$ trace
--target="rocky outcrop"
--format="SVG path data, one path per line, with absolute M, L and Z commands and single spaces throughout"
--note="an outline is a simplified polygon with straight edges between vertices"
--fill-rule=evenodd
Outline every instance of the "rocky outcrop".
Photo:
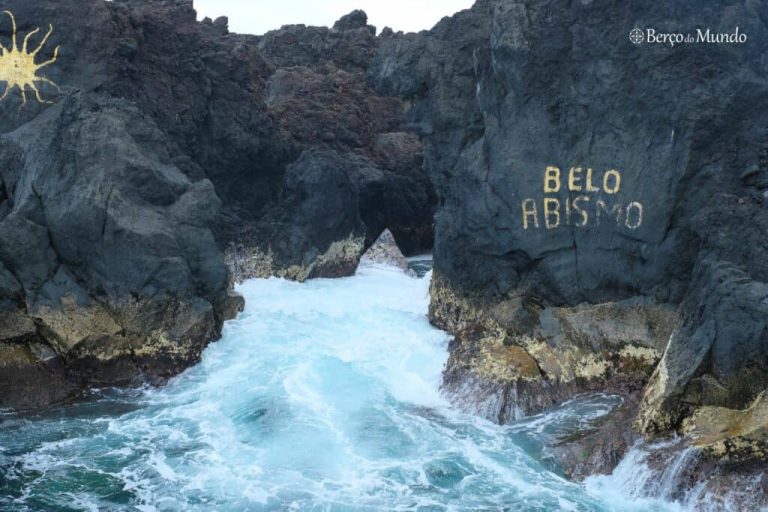
M 577 394 L 590 391 L 612 392 L 634 397 L 641 391 L 662 355 L 668 339 L 677 324 L 677 313 L 673 306 L 639 298 L 594 305 L 583 304 L 571 307 L 548 306 L 518 297 L 496 303 L 489 309 L 483 309 L 485 302 L 475 297 L 454 295 L 438 276 L 432 281 L 430 315 L 439 326 L 458 335 L 452 347 L 444 382 L 444 390 L 459 403 L 492 420 L 504 423 L 540 412 Z
M 765 282 L 752 279 L 747 272 L 735 265 L 709 256 L 700 258 L 694 270 L 691 291 L 682 306 L 684 323 L 674 334 L 645 394 L 643 412 L 639 420 L 640 428 L 650 432 L 664 431 L 679 425 L 681 421 L 699 407 L 726 407 L 741 409 L 749 406 L 768 381 L 768 367 L 760 364 L 768 360 L 768 286 Z
M 266 77 L 264 103 L 288 154 L 294 155 L 279 179 L 275 198 L 259 209 L 264 215 L 254 220 L 235 213 L 238 222 L 227 221 L 228 261 L 236 262 L 236 278 L 276 274 L 300 280 L 312 277 L 333 277 L 352 274 L 363 252 L 385 228 L 391 229 L 401 246 L 409 253 L 430 250 L 433 238 L 432 225 L 436 199 L 432 184 L 422 168 L 422 144 L 418 137 L 403 130 L 403 108 L 401 99 L 375 94 L 368 84 L 365 72 L 379 42 L 363 11 L 356 11 L 341 19 L 333 28 L 320 27 L 288 26 L 253 39 L 260 53 L 274 70 Z
M 730 407 L 722 407 L 707 406 L 698 408 L 691 416 L 686 419 L 683 430 L 688 436 L 694 439 L 694 444 L 702 449 L 709 455 L 717 457 L 725 457 L 732 462 L 763 460 L 768 456 L 768 392 L 764 391 L 755 400 L 751 405 L 743 410 L 735 410 Z
M 386 229 L 381 234 L 374 243 L 363 255 L 360 260 L 360 265 L 383 264 L 399 268 L 407 273 L 411 274 L 408 261 L 401 252 L 394 237 L 390 231 Z
M 58 389 L 31 394 L 16 385 L 14 373 L 21 373 L 20 367 L 3 373 L 2 397 L 4 405 L 33 405 L 39 396 L 61 397 L 83 382 L 127 383 L 142 372 L 152 379 L 169 375 L 197 360 L 204 345 L 216 336 L 222 322 L 233 315 L 241 299 L 228 295 L 227 271 L 217 251 L 210 225 L 220 204 L 209 180 L 190 181 L 169 159 L 166 140 L 151 120 L 127 102 L 74 94 L 60 100 L 35 118 L 2 138 L 0 145 L 0 174 L 8 199 L 0 224 L 0 252 L 4 276 L 2 345 L 17 361 L 23 358 L 42 385 L 48 378 Z M 77 377 L 66 379 L 65 370 L 76 370 Z M 141 143 L 151 139 L 152 147 Z
M 723 421 L 718 426 L 740 438 L 742 413 L 768 386 L 768 330 L 765 325 L 767 159 L 765 118 L 760 114 L 768 105 L 768 74 L 760 63 L 766 49 L 766 6 L 732 1 L 695 9 L 681 4 L 517 1 L 479 0 L 473 8 L 444 20 L 428 33 L 388 35 L 375 55 L 368 75 L 376 89 L 404 99 L 413 131 L 424 138 L 425 166 L 439 192 L 430 319 L 457 335 L 446 373 L 446 389 L 475 410 L 502 423 L 594 388 L 642 396 L 634 428 L 650 437 L 686 431 L 684 425 L 714 415 Z M 743 43 L 634 44 L 627 36 L 637 26 L 663 32 L 703 32 L 748 34 Z M 719 447 L 742 446 L 735 438 Z
M 450 396 L 500 423 L 547 408 L 577 394 L 597 390 L 623 394 L 626 404 L 609 423 L 621 440 L 584 435 L 570 446 L 609 448 L 611 463 L 587 460 L 572 475 L 609 470 L 633 439 L 628 423 L 648 438 L 678 433 L 714 458 L 718 471 L 727 472 L 729 458 L 765 469 L 763 402 L 768 383 L 766 212 L 768 185 L 766 50 L 765 5 L 732 1 L 693 8 L 683 4 L 483 0 L 423 33 L 376 33 L 359 10 L 330 27 L 287 26 L 259 37 L 228 33 L 226 18 L 198 22 L 190 0 L 29 2 L 0 0 L 0 9 L 14 12 L 22 40 L 37 25 L 57 27 L 36 61 L 55 60 L 39 72 L 60 87 L 38 79 L 41 97 L 10 88 L 0 111 L 0 405 L 32 405 L 61 399 L 88 382 L 133 382 L 138 374 L 163 378 L 193 361 L 240 304 L 227 290 L 232 281 L 252 276 L 279 275 L 294 279 L 351 274 L 364 252 L 387 227 L 407 254 L 428 249 L 435 233 L 431 320 L 455 334 L 444 384 Z M 634 44 L 627 36 L 636 25 L 662 31 L 732 32 L 737 27 L 748 38 L 742 43 Z M 0 38 L 6 45 L 12 35 L 10 20 L 4 18 Z
M 64 399 L 85 385 L 159 381 L 196 361 L 205 345 L 217 337 L 223 322 L 236 314 L 243 302 L 229 291 L 232 281 L 268 273 L 302 280 L 310 277 L 351 275 L 364 251 L 388 225 L 403 247 L 416 251 L 430 247 L 436 195 L 422 167 L 422 144 L 418 137 L 403 130 L 402 100 L 373 93 L 364 73 L 379 42 L 362 12 L 353 12 L 333 28 L 290 26 L 259 37 L 229 33 L 226 18 L 198 22 L 191 0 L 143 0 L 36 2 L 0 0 L 0 10 L 14 14 L 18 47 L 30 52 L 42 43 L 48 24 L 53 32 L 32 58 L 49 64 L 36 70 L 38 93 L 10 86 L 0 103 L 0 363 L 0 406 L 28 407 Z M 7 50 L 14 35 L 11 15 L 3 13 L 0 22 L 0 42 Z
M 305 151 L 297 161 L 290 165 L 286 172 L 281 208 L 270 211 L 261 222 L 265 227 L 260 230 L 258 240 L 264 240 L 267 248 L 263 252 L 257 247 L 248 247 L 243 241 L 235 251 L 228 254 L 228 259 L 232 259 L 236 278 L 279 276 L 303 281 L 312 277 L 335 277 L 353 274 L 364 248 L 365 230 L 359 214 L 359 193 L 349 176 L 352 171 L 349 163 L 335 152 L 327 151 Z

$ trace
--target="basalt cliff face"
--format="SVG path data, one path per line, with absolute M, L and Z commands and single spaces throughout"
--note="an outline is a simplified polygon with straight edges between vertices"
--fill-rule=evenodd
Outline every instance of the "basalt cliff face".
M 0 102 L 0 406 L 27 407 L 64 399 L 84 385 L 164 378 L 192 363 L 241 305 L 230 284 L 245 277 L 275 275 L 298 279 L 348 275 L 386 227 L 407 254 L 435 248 L 430 320 L 454 334 L 444 388 L 460 404 L 501 424 L 543 410 L 585 391 L 603 391 L 621 394 L 625 402 L 600 425 L 552 448 L 553 456 L 574 478 L 611 470 L 641 436 L 651 440 L 676 434 L 703 454 L 687 484 L 717 473 L 717 485 L 730 488 L 765 472 L 768 446 L 768 260 L 764 257 L 768 224 L 768 69 L 766 65 L 768 6 L 759 2 L 699 2 L 695 5 L 599 1 L 485 0 L 419 34 L 376 33 L 360 10 L 343 17 L 333 28 L 290 26 L 259 36 L 229 34 L 226 19 L 198 21 L 190 0 L 70 0 L 59 2 L 0 0 L 0 10 L 14 13 L 17 47 L 10 13 L 0 20 L 0 69 L 8 79 L 11 47 L 26 52 L 41 47 L 35 63 L 56 59 L 37 72 L 60 87 L 37 79 L 40 96 L 11 87 Z M 748 39 L 741 43 L 634 44 L 627 35 L 636 27 L 653 27 L 657 32 L 734 33 L 736 26 Z M 656 465 L 663 466 L 664 451 L 655 450 Z M 40 45 L 50 23 L 53 34 Z
M 30 407 L 65 399 L 85 385 L 129 383 L 166 378 L 196 361 L 205 345 L 217 337 L 223 321 L 234 316 L 243 301 L 230 292 L 232 281 L 258 275 L 284 275 L 295 279 L 352 274 L 362 253 L 387 226 L 407 251 L 429 250 L 436 195 L 422 167 L 422 145 L 417 135 L 404 132 L 402 99 L 373 93 L 364 75 L 378 42 L 360 10 L 343 18 L 332 28 L 290 26 L 259 37 L 229 34 L 226 19 L 197 21 L 191 0 L 126 1 L 70 0 L 59 2 L 2 0 L 0 4 L 0 83 L 6 93 L 0 103 L 0 407 Z M 33 83 L 24 86 L 27 61 L 40 65 Z
M 768 5 L 758 2 L 698 2 L 695 7 L 678 3 L 635 2 L 479 0 L 472 9 L 443 20 L 430 32 L 394 35 L 383 41 L 368 74 L 378 90 L 407 99 L 411 125 L 424 141 L 425 168 L 438 189 L 431 321 L 456 334 L 445 378 L 445 390 L 472 409 L 500 423 L 541 410 L 584 391 L 601 390 L 623 394 L 626 403 L 608 428 L 613 439 L 598 436 L 582 446 L 582 454 L 597 448 L 607 454 L 597 463 L 571 456 L 575 475 L 610 470 L 640 433 L 650 438 L 678 433 L 719 461 L 750 461 L 765 470 L 768 424 L 763 413 L 768 377 L 768 267 L 765 259 L 768 193 L 768 69 L 766 65 Z M 741 44 L 705 42 L 673 45 L 629 41 L 630 30 L 652 26 L 657 32 L 736 33 L 748 35 Z

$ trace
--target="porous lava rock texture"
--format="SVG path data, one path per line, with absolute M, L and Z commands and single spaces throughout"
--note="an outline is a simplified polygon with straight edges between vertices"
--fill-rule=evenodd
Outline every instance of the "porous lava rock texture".
M 223 322 L 237 313 L 243 301 L 231 292 L 233 282 L 260 274 L 281 275 L 297 279 L 352 274 L 363 252 L 387 226 L 407 251 L 430 249 L 436 196 L 422 165 L 422 142 L 406 130 L 401 99 L 374 93 L 365 74 L 379 40 L 360 10 L 341 19 L 333 28 L 290 26 L 259 36 L 229 34 L 226 18 L 198 21 L 191 0 L 75 0 L 53 1 L 0 0 L 0 45 L 30 53 L 40 46 L 50 25 L 53 31 L 34 57 L 37 64 L 56 59 L 38 70 L 39 99 L 28 86 L 25 103 L 19 88 L 10 88 L 0 104 L 0 406 L 31 407 L 65 399 L 87 385 L 160 381 L 197 361 L 204 346 L 218 336 Z M 0 73 L 10 76 L 5 59 Z
M 438 189 L 431 320 L 457 335 L 446 372 L 445 390 L 476 411 L 501 423 L 543 409 L 579 393 L 596 389 L 624 394 L 635 407 L 634 429 L 650 437 L 685 431 L 702 432 L 724 429 L 725 435 L 698 435 L 697 445 L 720 458 L 765 460 L 768 425 L 761 413 L 761 393 L 768 388 L 768 259 L 768 118 L 768 69 L 766 65 L 768 5 L 759 2 L 705 1 L 692 6 L 679 3 L 536 0 L 478 0 L 472 9 L 455 14 L 425 33 L 389 35 L 378 50 L 368 74 L 376 89 L 405 99 L 411 128 L 423 138 L 425 168 Z M 674 44 L 654 42 L 648 31 L 690 34 L 698 42 Z M 644 41 L 632 42 L 628 35 L 638 27 Z M 731 35 L 728 41 L 711 42 L 716 34 Z

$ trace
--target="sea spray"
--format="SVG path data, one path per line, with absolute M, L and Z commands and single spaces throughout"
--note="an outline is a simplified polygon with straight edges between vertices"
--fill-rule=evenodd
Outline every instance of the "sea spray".
M 585 484 L 588 491 L 594 494 L 606 497 L 613 495 L 622 500 L 634 498 L 642 501 L 649 495 L 661 500 L 672 510 L 706 512 L 745 510 L 766 511 L 766 498 L 760 476 L 747 471 L 743 474 L 723 469 L 716 462 L 706 460 L 697 448 L 691 446 L 684 438 L 675 437 L 652 442 L 638 441 L 630 449 L 611 475 L 598 475 L 587 478 Z
M 562 429 L 582 427 L 581 421 L 603 415 L 615 405 L 615 398 L 599 396 L 575 401 L 521 423 L 503 426 L 452 409 L 439 391 L 450 338 L 427 321 L 429 275 L 419 280 L 392 268 L 371 265 L 353 277 L 333 280 L 320 279 L 301 284 L 275 278 L 248 281 L 238 289 L 247 299 L 246 311 L 225 326 L 223 338 L 206 349 L 201 362 L 160 389 L 96 390 L 90 400 L 21 419 L 8 412 L 0 424 L 0 510 L 266 511 L 271 510 L 379 511 L 384 510 L 458 511 L 481 510 L 550 511 L 666 510 L 663 503 L 590 490 L 557 475 L 541 456 L 539 441 Z

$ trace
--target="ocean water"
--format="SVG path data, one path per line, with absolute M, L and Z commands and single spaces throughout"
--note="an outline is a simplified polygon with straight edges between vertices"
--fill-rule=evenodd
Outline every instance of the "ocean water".
M 448 336 L 427 322 L 429 275 L 414 278 L 390 267 L 369 266 L 349 278 L 298 283 L 277 279 L 250 280 L 238 288 L 246 299 L 246 310 L 235 320 L 227 323 L 221 340 L 208 346 L 201 362 L 160 389 L 94 390 L 89 400 L 24 418 L 7 411 L 0 415 L 0 510 L 5 511 L 419 511 L 641 511 L 678 509 L 658 501 L 631 498 L 621 489 L 625 478 L 584 485 L 567 481 L 549 464 L 542 448 L 547 437 L 582 427 L 617 404 L 617 397 L 597 395 L 574 400 L 552 411 L 503 427 L 454 410 L 440 393 L 441 372 L 447 358 Z

